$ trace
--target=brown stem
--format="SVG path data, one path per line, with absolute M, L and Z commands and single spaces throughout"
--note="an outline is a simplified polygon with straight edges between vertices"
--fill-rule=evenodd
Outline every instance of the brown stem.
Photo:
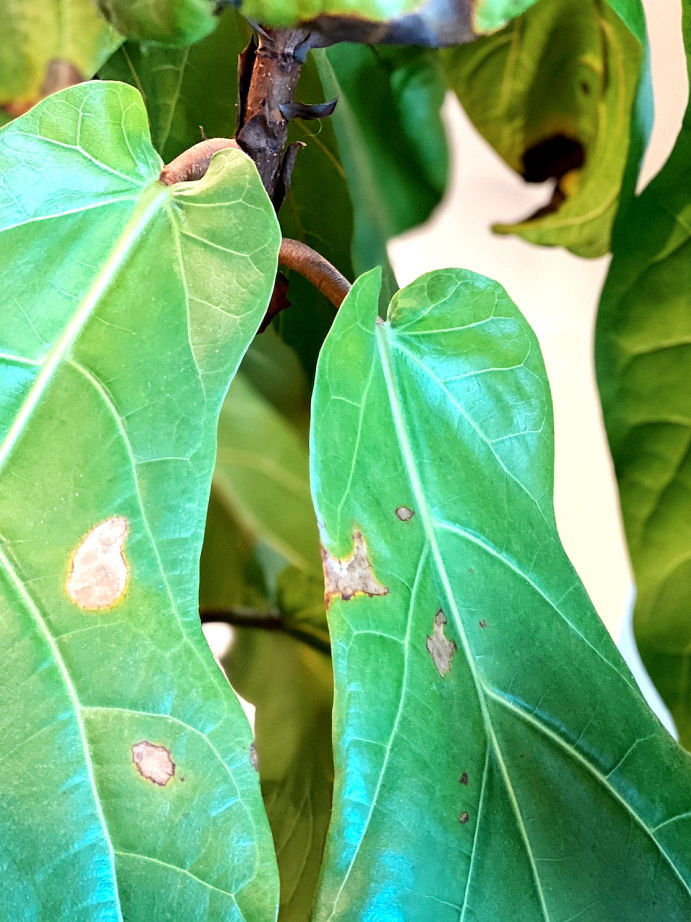
M 248 609 L 229 609 L 201 608 L 200 613 L 201 624 L 212 623 L 224 623 L 234 627 L 251 628 L 285 633 L 326 654 L 331 654 L 331 647 L 328 641 L 322 640 L 314 634 L 289 624 L 282 620 L 280 613 L 275 610 L 261 612 Z
M 304 277 L 329 299 L 335 307 L 339 308 L 351 288 L 351 284 L 336 268 L 317 252 L 305 244 L 285 237 L 281 244 L 279 255 L 279 264 L 295 271 Z
M 211 138 L 203 141 L 188 149 L 164 167 L 160 175 L 160 181 L 167 186 L 182 182 L 199 180 L 204 176 L 208 169 L 212 156 L 218 151 L 229 148 L 240 149 L 239 145 L 234 139 L 220 138 Z
M 259 31 L 257 47 L 251 45 L 241 59 L 239 117 L 236 135 L 240 145 L 254 161 L 266 190 L 272 200 L 281 176 L 289 122 L 281 108 L 289 113 L 292 104 L 302 65 L 310 48 L 321 42 L 321 38 L 308 29 L 268 29 Z M 246 72 L 251 66 L 251 76 Z

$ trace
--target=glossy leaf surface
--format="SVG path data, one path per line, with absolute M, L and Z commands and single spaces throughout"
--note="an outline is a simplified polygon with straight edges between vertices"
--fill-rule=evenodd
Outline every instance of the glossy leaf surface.
M 103 20 L 92 0 L 0 0 L 0 22 L 3 26 L 0 44 L 0 125 L 4 113 L 6 120 L 24 113 L 41 98 L 67 86 L 91 77 L 122 41 L 122 37 Z
M 215 15 L 216 4 L 211 0 L 96 0 L 101 11 L 105 17 L 119 33 L 128 38 L 140 41 L 153 41 L 175 47 L 185 47 L 204 38 L 215 28 Z
M 634 625 L 637 643 L 646 668 L 673 715 L 683 745 L 691 748 L 691 690 L 689 683 L 691 636 L 691 503 L 689 493 L 691 434 L 691 402 L 688 385 L 691 370 L 691 302 L 690 298 L 691 192 L 687 178 L 691 162 L 691 114 L 687 111 L 682 128 L 668 162 L 618 224 L 613 246 L 614 257 L 601 301 L 596 336 L 597 373 L 607 431 L 619 485 L 621 507 L 637 589 Z M 687 56 L 691 47 L 689 32 L 689 4 L 684 4 Z
M 216 422 L 225 390 L 266 309 L 273 283 L 280 237 L 273 211 L 252 163 L 237 150 L 218 153 L 202 181 L 167 188 L 158 182 L 161 161 L 150 144 L 146 113 L 137 92 L 124 85 L 94 82 L 55 95 L 0 132 L 0 168 L 3 174 L 1 243 L 2 319 L 0 326 L 0 599 L 3 666 L 0 690 L 3 751 L 0 917 L 145 922 L 171 920 L 271 920 L 278 890 L 274 858 L 250 753 L 251 734 L 238 702 L 215 665 L 198 620 L 198 564 L 215 450 Z
M 444 54 L 448 80 L 478 130 L 510 166 L 529 182 L 556 181 L 554 194 L 537 213 L 516 224 L 496 224 L 494 230 L 501 234 L 515 233 L 536 244 L 563 246 L 580 256 L 595 257 L 607 252 L 628 156 L 633 106 L 641 71 L 645 27 L 639 2 L 619 4 L 593 0 L 542 0 L 502 31 Z
M 430 273 L 396 294 L 386 323 L 376 323 L 379 280 L 376 270 L 358 280 L 339 313 L 320 358 L 313 402 L 312 484 L 322 532 L 336 690 L 334 717 L 336 779 L 333 810 L 315 919 L 377 919 L 494 922 L 542 922 L 577 918 L 586 922 L 639 922 L 654 917 L 681 922 L 691 914 L 691 758 L 674 742 L 648 708 L 560 545 L 553 513 L 553 433 L 549 390 L 537 340 L 500 285 L 462 269 Z

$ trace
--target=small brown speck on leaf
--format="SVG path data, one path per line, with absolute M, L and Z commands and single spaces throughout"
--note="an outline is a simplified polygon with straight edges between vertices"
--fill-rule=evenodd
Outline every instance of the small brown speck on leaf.
M 253 741 L 250 746 L 249 752 L 249 756 L 250 762 L 254 769 L 258 772 L 258 757 L 256 747 Z
M 82 608 L 88 610 L 96 610 L 108 608 L 114 605 L 125 591 L 128 575 L 128 567 L 123 555 L 123 548 L 129 529 L 127 518 L 120 516 L 114 516 L 98 524 L 88 532 L 73 554 L 66 588 L 70 598 Z
M 403 522 L 407 522 L 411 520 L 415 514 L 415 512 L 407 507 L 403 506 L 399 506 L 395 511 L 396 516 Z
M 466 785 L 468 784 L 468 773 L 464 772 L 459 780 L 461 784 Z
M 467 812 L 463 812 L 460 816 L 459 820 L 462 825 L 464 825 L 468 822 L 469 818 L 469 814 Z
M 482 620 L 480 621 L 479 622 L 479 627 L 483 629 L 487 627 L 487 624 L 486 620 Z
M 389 589 L 381 584 L 375 577 L 370 563 L 364 538 L 359 530 L 353 530 L 353 551 L 345 558 L 335 558 L 322 547 L 322 555 L 325 585 L 325 601 L 327 608 L 335 597 L 347 601 L 358 595 L 381 596 L 388 595 Z
M 164 746 L 154 744 L 145 740 L 132 746 L 132 760 L 141 776 L 159 786 L 165 786 L 175 774 L 175 764 L 172 760 L 168 749 Z
M 448 622 L 442 610 L 440 609 L 435 616 L 432 636 L 427 636 L 426 641 L 426 647 L 431 656 L 438 671 L 442 677 L 450 671 L 452 658 L 456 651 L 457 647 L 455 642 L 447 639 L 444 633 L 444 625 Z

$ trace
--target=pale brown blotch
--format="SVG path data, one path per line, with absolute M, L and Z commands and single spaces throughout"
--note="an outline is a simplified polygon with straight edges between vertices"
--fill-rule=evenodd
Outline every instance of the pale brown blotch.
M 71 599 L 82 608 L 88 610 L 98 610 L 112 607 L 124 594 L 128 577 L 128 567 L 123 554 L 123 548 L 129 529 L 128 519 L 121 516 L 114 516 L 98 524 L 88 532 L 73 553 L 66 588 Z
M 435 615 L 432 636 L 427 636 L 426 641 L 426 646 L 427 650 L 430 654 L 439 673 L 443 678 L 451 669 L 451 661 L 457 649 L 456 643 L 446 638 L 444 630 L 447 620 L 441 608 Z
M 327 608 L 335 597 L 347 601 L 358 595 L 383 596 L 388 594 L 389 589 L 378 581 L 373 572 L 363 534 L 358 530 L 353 530 L 353 550 L 349 555 L 343 558 L 332 557 L 322 546 L 322 555 L 325 585 L 325 601 Z
M 144 778 L 159 786 L 165 786 L 175 774 L 175 764 L 172 760 L 169 750 L 165 746 L 153 744 L 146 739 L 132 746 L 132 760 L 140 775 Z

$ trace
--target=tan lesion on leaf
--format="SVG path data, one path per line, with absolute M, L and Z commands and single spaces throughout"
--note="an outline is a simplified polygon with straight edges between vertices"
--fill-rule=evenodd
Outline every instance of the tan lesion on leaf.
M 353 533 L 353 551 L 345 558 L 336 558 L 322 547 L 322 555 L 325 584 L 325 600 L 327 608 L 335 597 L 348 601 L 357 595 L 382 596 L 388 595 L 389 589 L 378 581 L 373 572 L 364 537 L 357 528 Z
M 175 774 L 175 764 L 172 760 L 169 750 L 165 746 L 153 744 L 146 739 L 132 746 L 132 761 L 141 776 L 159 786 L 165 786 Z
M 129 529 L 128 519 L 121 516 L 114 516 L 100 523 L 90 530 L 77 547 L 72 556 L 66 588 L 71 599 L 82 608 L 88 610 L 99 610 L 112 607 L 124 594 L 128 578 L 128 566 L 123 554 L 123 548 Z
M 451 669 L 451 661 L 457 649 L 456 643 L 446 638 L 444 630 L 447 620 L 441 608 L 435 615 L 432 635 L 426 637 L 426 647 L 434 662 L 440 676 L 444 677 Z

